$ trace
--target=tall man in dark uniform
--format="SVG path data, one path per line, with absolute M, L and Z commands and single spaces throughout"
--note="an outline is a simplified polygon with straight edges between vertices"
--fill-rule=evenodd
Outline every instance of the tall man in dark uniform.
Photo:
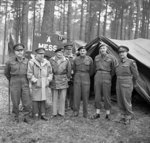
M 73 116 L 78 116 L 79 112 L 80 104 L 81 97 L 82 97 L 83 103 L 83 117 L 87 118 L 88 113 L 87 109 L 89 93 L 90 93 L 90 75 L 92 75 L 93 71 L 93 62 L 92 58 L 86 55 L 87 51 L 86 51 L 85 47 L 81 47 L 77 50 L 79 50 L 80 56 L 76 57 L 73 64 L 74 74 L 74 111 Z
M 94 62 L 96 74 L 95 75 L 94 84 L 95 94 L 95 98 L 96 114 L 95 114 L 90 118 L 95 119 L 100 118 L 100 110 L 102 107 L 102 96 L 104 99 L 104 107 L 106 111 L 106 119 L 110 119 L 111 100 L 110 98 L 111 94 L 111 81 L 112 77 L 114 74 L 115 67 L 117 64 L 117 60 L 110 54 L 108 54 L 108 49 L 107 45 L 103 44 L 101 44 L 99 48 L 99 55 L 96 56 Z
M 71 66 L 71 77 L 69 83 L 68 81 L 69 87 L 67 90 L 66 105 L 66 109 L 70 108 L 73 109 L 73 68 L 72 70 L 73 66 L 73 61 L 75 58 L 75 57 L 72 52 L 73 46 L 73 44 L 71 43 L 67 43 L 64 47 L 64 56 L 69 59 Z
M 15 55 L 15 57 L 11 58 L 6 64 L 5 71 L 4 73 L 6 77 L 10 82 L 10 86 L 11 98 L 13 106 L 12 112 L 15 114 L 15 119 L 18 123 L 19 119 L 19 110 L 20 98 L 24 107 L 24 111 L 30 112 L 31 110 L 31 101 L 29 91 L 29 83 L 27 77 L 27 67 L 28 61 L 24 56 L 24 50 L 25 48 L 23 44 L 16 44 L 13 48 Z
M 125 46 L 120 46 L 118 51 L 121 60 L 117 68 L 116 67 L 117 82 L 116 87 L 117 97 L 118 105 L 123 115 L 123 118 L 119 121 L 123 121 L 126 124 L 130 123 L 130 121 L 133 116 L 132 105 L 131 100 L 133 88 L 133 86 L 136 86 L 137 84 L 137 80 L 139 76 L 138 69 L 137 71 L 137 66 L 134 60 L 128 58 L 127 55 L 129 48 Z

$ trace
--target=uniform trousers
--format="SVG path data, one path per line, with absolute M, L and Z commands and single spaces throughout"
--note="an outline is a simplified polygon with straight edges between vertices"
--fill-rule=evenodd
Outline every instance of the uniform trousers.
M 28 81 L 26 77 L 24 76 L 12 76 L 10 82 L 10 86 L 11 98 L 13 106 L 12 112 L 18 116 L 19 114 L 19 108 L 20 100 L 21 100 L 24 107 L 24 111 L 31 112 L 31 99 L 30 94 Z
M 52 89 L 52 91 L 53 99 L 52 97 L 53 103 L 53 115 L 55 115 L 59 114 L 63 116 L 65 115 L 65 102 L 67 89 Z
M 71 83 L 70 85 L 69 83 L 69 88 L 67 90 L 67 94 L 66 103 L 66 107 L 68 108 L 69 106 L 72 110 L 73 108 L 73 83 Z
M 101 71 L 97 71 L 97 72 L 94 78 L 95 78 L 94 81 L 95 81 L 94 83 L 95 99 L 95 105 L 96 109 L 101 109 L 102 107 L 102 97 L 104 100 L 104 107 L 106 110 L 110 110 L 111 106 L 111 98 L 110 100 L 111 92 L 111 76 L 109 72 Z
M 77 72 L 74 77 L 74 111 L 79 113 L 80 105 L 81 98 L 82 96 L 83 104 L 83 116 L 87 116 L 88 112 L 87 110 L 88 102 L 89 95 L 90 91 L 90 78 L 89 73 L 85 72 Z
M 131 99 L 132 95 L 133 87 L 133 81 L 131 76 L 118 76 L 117 78 L 117 82 L 116 87 L 117 97 L 118 105 L 123 114 L 127 115 L 131 115 L 133 114 L 132 107 Z
M 46 110 L 45 112 L 45 102 L 47 101 L 32 101 L 33 115 L 38 115 L 36 114 L 40 115 L 44 115 L 43 114 L 45 115 Z

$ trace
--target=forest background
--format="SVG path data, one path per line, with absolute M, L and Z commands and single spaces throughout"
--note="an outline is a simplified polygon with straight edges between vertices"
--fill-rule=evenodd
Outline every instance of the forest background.
M 124 40 L 140 38 L 150 39 L 150 0 L 0 0 L 0 55 L 8 55 L 8 43 L 12 37 L 14 43 L 22 42 L 28 50 L 32 50 L 35 33 L 44 33 L 48 34 L 56 33 L 62 36 L 67 39 L 67 41 L 81 40 L 87 42 L 87 43 L 99 36 L 105 36 L 112 39 L 119 39 Z M 4 63 L 5 58 L 2 58 L 1 62 Z

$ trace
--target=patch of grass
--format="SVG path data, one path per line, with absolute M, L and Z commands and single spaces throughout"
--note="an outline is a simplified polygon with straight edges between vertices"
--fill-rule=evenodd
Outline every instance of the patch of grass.
M 0 114 L 1 112 L 0 121 L 0 143 L 128 143 L 132 143 L 132 142 L 144 139 L 143 142 L 147 143 L 146 137 L 150 136 L 150 118 L 149 114 L 146 114 L 138 108 L 134 111 L 136 118 L 132 121 L 130 125 L 125 126 L 125 125 L 114 122 L 117 116 L 118 110 L 116 103 L 113 103 L 111 119 L 113 120 L 109 121 L 105 120 L 105 110 L 102 110 L 101 118 L 96 120 L 92 120 L 88 118 L 83 118 L 82 107 L 82 103 L 80 112 L 79 117 L 72 117 L 72 111 L 70 110 L 66 112 L 66 116 L 63 118 L 61 117 L 51 118 L 52 110 L 52 106 L 48 111 L 48 116 L 50 120 L 46 122 L 41 120 L 35 122 L 34 120 L 30 119 L 31 123 L 28 124 L 21 121 L 20 123 L 14 123 L 12 115 L 8 115 L 7 111 L 8 109 L 8 92 L 6 87 L 7 83 L 7 80 L 3 79 L 3 82 L 0 82 L 0 88 L 4 90 L 0 92 Z M 90 101 L 88 107 L 89 115 L 91 115 L 95 112 L 94 105 L 94 101 Z

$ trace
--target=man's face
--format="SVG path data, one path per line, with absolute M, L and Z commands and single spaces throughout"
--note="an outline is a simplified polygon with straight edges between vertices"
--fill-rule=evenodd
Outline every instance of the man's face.
M 58 51 L 56 54 L 57 58 L 62 58 L 63 56 L 63 51 Z
M 44 58 L 44 53 L 37 53 L 36 58 L 40 61 L 42 61 Z
M 24 55 L 24 50 L 22 46 L 18 46 L 17 48 L 16 46 L 16 50 L 14 52 L 17 57 L 22 58 Z
M 72 48 L 67 48 L 69 49 L 65 49 L 64 53 L 68 55 L 71 55 L 72 53 Z
M 106 54 L 107 52 L 107 47 L 106 46 L 102 46 L 101 48 L 100 46 L 99 53 L 103 54 Z
M 85 56 L 87 52 L 86 49 L 82 49 L 79 51 L 80 55 L 81 56 Z
M 122 60 L 123 59 L 127 57 L 127 51 L 121 51 L 123 52 L 119 52 L 119 56 Z

